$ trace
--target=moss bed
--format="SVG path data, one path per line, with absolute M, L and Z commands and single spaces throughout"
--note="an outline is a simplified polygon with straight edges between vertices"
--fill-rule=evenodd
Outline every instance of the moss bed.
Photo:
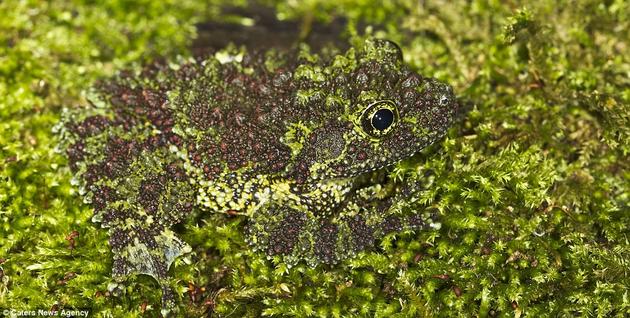
M 193 246 L 193 252 L 170 267 L 180 289 L 176 316 L 321 316 L 325 317 L 502 316 L 577 316 L 624 317 L 630 315 L 630 65 L 630 3 L 622 0 L 600 1 L 509 1 L 427 1 L 421 6 L 415 1 L 311 1 L 265 2 L 280 20 L 293 21 L 307 30 L 310 23 L 326 24 L 341 18 L 344 22 L 340 37 L 354 41 L 369 35 L 399 42 L 407 62 L 421 73 L 452 84 L 460 99 L 471 109 L 441 142 L 413 159 L 397 165 L 393 173 L 402 178 L 422 180 L 431 186 L 414 198 L 418 208 L 438 211 L 443 227 L 429 231 L 404 233 L 382 240 L 378 249 L 336 266 L 307 267 L 304 263 L 291 268 L 250 251 L 243 238 L 244 218 L 209 215 L 202 226 L 183 225 L 182 237 Z M 222 0 L 203 4 L 196 1 L 51 1 L 0 1 L 0 315 L 11 316 L 13 311 L 85 309 L 94 317 L 160 316 L 160 290 L 156 282 L 145 276 L 131 277 L 121 292 L 111 277 L 111 259 L 106 232 L 91 222 L 92 210 L 75 191 L 64 155 L 55 150 L 59 138 L 51 132 L 64 107 L 85 103 L 84 90 L 98 79 L 130 65 L 155 58 L 191 54 L 199 23 L 210 21 L 251 24 L 252 19 L 222 13 Z

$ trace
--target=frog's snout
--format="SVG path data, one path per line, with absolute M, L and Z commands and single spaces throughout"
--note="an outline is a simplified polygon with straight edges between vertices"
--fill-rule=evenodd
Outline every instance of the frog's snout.
M 442 108 L 452 108 L 456 103 L 455 101 L 456 99 L 451 86 L 447 84 L 439 82 L 435 82 L 435 97 L 437 102 L 436 104 Z
M 431 130 L 443 132 L 449 127 L 453 120 L 457 111 L 458 105 L 457 99 L 451 86 L 447 84 L 438 81 L 434 79 L 431 79 L 424 85 L 430 91 L 428 92 L 430 101 L 428 110 L 430 113 L 428 127 L 431 127 Z
M 447 112 L 454 109 L 457 103 L 455 95 L 451 86 L 447 84 L 438 81 L 434 79 L 430 79 L 425 83 L 426 95 L 430 101 L 430 105 L 436 110 L 443 112 Z

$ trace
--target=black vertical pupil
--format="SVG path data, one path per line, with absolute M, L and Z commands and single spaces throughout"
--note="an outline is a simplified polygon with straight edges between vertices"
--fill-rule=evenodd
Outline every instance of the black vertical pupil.
M 394 115 L 392 111 L 388 109 L 384 108 L 380 109 L 373 115 L 372 120 L 372 126 L 376 129 L 380 131 L 386 130 L 388 128 L 392 125 L 394 119 Z

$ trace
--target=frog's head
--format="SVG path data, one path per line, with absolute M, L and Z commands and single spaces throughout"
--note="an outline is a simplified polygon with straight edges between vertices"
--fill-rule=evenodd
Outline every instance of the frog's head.
M 368 40 L 361 50 L 348 52 L 345 56 L 339 56 L 333 60 L 329 67 L 328 96 L 327 100 L 334 100 L 343 106 L 335 111 L 318 127 L 310 132 L 301 151 L 296 169 L 298 182 L 306 178 L 318 180 L 353 177 L 388 166 L 411 156 L 442 137 L 453 121 L 457 106 L 456 99 L 450 86 L 417 74 L 404 65 L 400 48 L 392 42 L 384 40 Z

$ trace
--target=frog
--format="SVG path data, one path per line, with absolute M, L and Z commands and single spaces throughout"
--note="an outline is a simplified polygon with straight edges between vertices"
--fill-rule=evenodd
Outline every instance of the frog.
M 370 249 L 384 236 L 408 229 L 439 228 L 435 213 L 417 211 L 403 215 L 406 200 L 417 187 L 392 180 L 388 176 L 393 166 L 443 138 L 454 119 L 459 105 L 450 85 L 419 74 L 404 62 L 402 51 L 396 43 L 381 39 L 368 39 L 342 52 L 313 53 L 306 47 L 287 52 L 272 49 L 260 52 L 232 47 L 201 57 L 156 61 L 100 81 L 88 91 L 85 105 L 66 110 L 56 130 L 60 137 L 60 149 L 67 157 L 73 180 L 84 200 L 94 210 L 92 219 L 108 232 L 112 256 L 112 276 L 119 282 L 134 274 L 146 274 L 156 279 L 162 287 L 163 303 L 172 304 L 175 297 L 168 284 L 169 269 L 176 258 L 191 252 L 192 248 L 178 236 L 173 227 L 199 213 L 216 213 L 247 218 L 243 229 L 247 243 L 252 250 L 278 262 L 335 265 Z

